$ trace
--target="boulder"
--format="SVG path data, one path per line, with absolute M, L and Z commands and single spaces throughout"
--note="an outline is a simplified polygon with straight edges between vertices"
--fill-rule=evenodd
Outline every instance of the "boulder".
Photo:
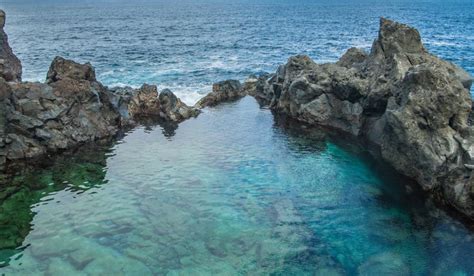
M 195 106 L 198 108 L 202 108 L 210 106 L 214 106 L 220 103 L 235 100 L 245 96 L 246 94 L 243 88 L 241 83 L 237 80 L 227 80 L 213 84 L 212 92 L 208 94 L 197 102 Z
M 192 117 L 196 117 L 200 112 L 199 110 L 193 107 L 190 107 L 185 104 L 172 92 L 168 89 L 164 89 L 164 90 L 160 92 L 159 96 L 160 108 L 160 117 L 166 120 L 174 122 L 180 122 L 184 120 L 188 119 Z
M 382 18 L 378 37 L 374 42 L 369 54 L 355 48 L 350 48 L 337 63 L 317 65 L 308 56 L 298 56 L 290 58 L 286 64 L 279 67 L 275 74 L 256 85 L 260 89 L 255 89 L 255 98 L 278 113 L 284 114 L 306 123 L 324 126 L 344 131 L 360 137 L 376 146 L 380 155 L 401 173 L 415 179 L 423 188 L 469 217 L 474 219 L 474 129 L 470 124 L 472 102 L 469 90 L 472 83 L 472 77 L 462 69 L 429 53 L 423 45 L 419 32 L 410 26 Z
M 109 91 L 109 97 L 115 109 L 120 113 L 123 124 L 134 125 L 142 119 L 148 119 L 163 120 L 173 122 L 180 122 L 189 118 L 197 116 L 200 112 L 196 108 L 187 106 L 168 89 L 164 89 L 160 94 L 158 93 L 157 86 L 153 85 L 144 84 L 140 89 L 134 89 L 129 87 L 119 88 L 111 88 Z
M 160 105 L 158 97 L 158 89 L 156 85 L 143 84 L 140 89 L 138 89 L 133 98 L 132 103 L 129 107 L 130 112 L 135 116 L 138 115 L 144 116 L 149 115 L 154 115 L 159 114 L 160 110 Z
M 90 63 L 82 64 L 77 63 L 71 60 L 68 60 L 58 56 L 59 57 L 55 57 L 49 69 L 47 76 L 46 83 L 52 83 L 61 80 L 65 80 L 69 79 L 74 80 L 84 80 L 92 82 L 96 82 L 95 70 Z
M 4 11 L 0 9 L 0 77 L 8 81 L 21 81 L 22 73 L 22 66 L 20 61 L 14 54 L 8 42 L 8 37 L 3 28 L 4 28 L 6 20 L 6 15 Z
M 336 64 L 343 67 L 349 68 L 354 67 L 360 65 L 367 59 L 368 55 L 363 49 L 352 47 L 342 56 Z
M 404 24 L 384 18 L 380 19 L 379 35 L 372 48 L 372 54 L 382 54 L 387 57 L 396 54 L 420 54 L 427 53 L 422 43 L 420 33 L 416 29 Z

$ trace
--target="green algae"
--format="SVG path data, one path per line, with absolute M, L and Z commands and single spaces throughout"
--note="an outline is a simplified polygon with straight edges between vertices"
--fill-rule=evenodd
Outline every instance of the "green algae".
M 22 244 L 25 238 L 32 229 L 32 220 L 36 213 L 31 208 L 39 204 L 46 204 L 52 199 L 47 196 L 64 189 L 79 192 L 83 192 L 95 186 L 104 184 L 105 171 L 104 169 L 106 157 L 105 150 L 94 146 L 93 149 L 86 148 L 77 153 L 77 157 L 65 156 L 58 157 L 53 166 L 43 169 L 37 168 L 31 171 L 32 168 L 26 168 L 22 174 L 13 176 L 7 185 L 1 188 L 0 193 L 0 263 L 3 265 L 9 265 L 10 257 L 23 250 Z M 91 151 L 95 152 L 91 155 Z

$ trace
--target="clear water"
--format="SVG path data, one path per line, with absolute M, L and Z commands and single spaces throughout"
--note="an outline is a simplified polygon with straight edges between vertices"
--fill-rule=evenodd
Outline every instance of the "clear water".
M 59 55 L 83 62 L 91 62 L 97 69 L 99 79 L 108 85 L 122 85 L 141 86 L 143 82 L 159 84 L 160 88 L 169 87 L 188 104 L 192 104 L 204 94 L 210 92 L 211 83 L 230 78 L 244 80 L 249 74 L 275 71 L 278 65 L 285 62 L 290 55 L 306 53 L 319 62 L 336 61 L 350 46 L 362 47 L 368 49 L 377 34 L 379 17 L 384 16 L 410 24 L 419 29 L 428 49 L 441 57 L 452 61 L 474 74 L 474 0 L 426 0 L 422 1 L 402 0 L 261 0 L 257 1 L 243 0 L 135 0 L 131 1 L 121 0 L 72 1 L 60 0 L 1 0 L 0 6 L 8 12 L 8 24 L 6 29 L 10 36 L 12 46 L 24 64 L 24 79 L 29 80 L 44 80 L 50 63 L 55 56 Z
M 179 127 L 152 125 L 136 128 L 112 146 L 86 148 L 72 157 L 60 157 L 50 167 L 17 177 L 10 185 L 0 188 L 0 275 L 73 275 L 78 273 L 96 275 L 160 275 L 307 274 L 314 275 L 355 274 L 474 275 L 474 232 L 436 207 L 408 183 L 355 146 L 317 131 L 294 129 L 276 122 L 268 110 L 260 109 L 251 98 L 208 110 L 197 118 L 183 123 Z M 334 61 L 350 46 L 369 48 L 377 34 L 378 16 L 386 16 L 413 25 L 421 31 L 425 44 L 430 51 L 474 73 L 474 2 L 470 0 L 385 1 L 369 0 L 274 1 L 216 0 L 177 1 L 161 0 L 138 1 L 110 0 L 88 1 L 32 0 L 1 0 L 0 7 L 8 13 L 7 31 L 13 48 L 23 62 L 25 80 L 44 80 L 50 61 L 57 55 L 94 64 L 99 79 L 107 85 L 139 86 L 145 82 L 171 88 L 190 105 L 209 90 L 213 82 L 229 78 L 244 79 L 250 74 L 273 71 L 291 55 L 306 53 L 319 62 Z
M 150 125 L 136 128 L 111 147 L 87 149 L 71 158 L 59 158 L 52 167 L 19 177 L 0 192 L 0 261 L 3 267 L 0 272 L 9 275 L 74 275 L 80 273 L 92 275 L 267 275 L 333 275 L 344 274 L 387 275 L 472 275 L 474 271 L 474 234 L 457 220 L 448 216 L 418 193 L 407 180 L 401 178 L 349 142 L 334 139 L 320 131 L 290 128 L 275 119 L 269 110 L 261 109 L 252 98 L 206 110 L 197 118 L 182 123 L 178 128 Z

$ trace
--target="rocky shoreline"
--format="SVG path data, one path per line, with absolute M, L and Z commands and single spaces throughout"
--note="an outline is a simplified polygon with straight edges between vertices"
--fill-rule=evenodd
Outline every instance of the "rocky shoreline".
M 168 89 L 158 92 L 157 86 L 145 84 L 139 88 L 107 88 L 96 79 L 94 68 L 89 64 L 80 64 L 58 57 L 53 60 L 44 83 L 21 82 L 21 64 L 8 45 L 8 39 L 3 29 L 6 15 L 0 10 L 0 95 L 1 99 L 0 118 L 0 167 L 5 173 L 14 164 L 60 152 L 94 141 L 115 136 L 122 130 L 135 126 L 143 119 L 151 118 L 174 124 L 198 116 L 201 109 L 250 95 L 279 115 L 284 115 L 306 124 L 329 127 L 363 139 L 376 148 L 376 153 L 402 174 L 414 179 L 427 191 L 469 218 L 474 220 L 474 128 L 470 123 L 472 100 L 469 90 L 473 81 L 470 75 L 462 69 L 427 52 L 423 45 L 418 31 L 406 25 L 382 18 L 378 35 L 369 54 L 357 48 L 350 48 L 337 63 L 317 64 L 307 56 L 293 56 L 273 74 L 251 77 L 243 84 L 232 79 L 214 84 L 212 92 L 203 98 L 194 106 L 187 106 Z
M 276 73 L 260 81 L 254 96 L 263 104 L 267 105 L 277 113 L 286 115 L 302 122 L 329 127 L 360 137 L 377 148 L 377 154 L 402 174 L 416 180 L 423 188 L 444 203 L 454 208 L 471 219 L 474 219 L 474 127 L 469 124 L 472 104 L 470 89 L 472 82 L 471 76 L 462 69 L 427 52 L 422 43 L 419 32 L 412 27 L 382 18 L 380 22 L 379 36 L 374 42 L 370 53 L 354 48 L 348 50 L 338 62 L 318 65 L 307 56 L 298 56 L 290 58 L 287 64 L 279 67 Z

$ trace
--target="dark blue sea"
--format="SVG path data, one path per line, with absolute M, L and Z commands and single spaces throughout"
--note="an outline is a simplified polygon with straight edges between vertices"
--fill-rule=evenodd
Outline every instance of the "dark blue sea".
M 8 14 L 7 30 L 13 48 L 23 62 L 25 80 L 44 80 L 51 60 L 57 55 L 83 62 L 90 62 L 95 66 L 100 81 L 111 86 L 139 86 L 146 82 L 170 88 L 188 103 L 192 103 L 210 91 L 211 83 L 230 78 L 244 80 L 248 75 L 275 71 L 277 66 L 295 54 L 306 54 L 319 62 L 335 61 L 350 47 L 370 48 L 372 41 L 376 38 L 380 15 L 415 26 L 420 31 L 426 46 L 432 53 L 457 64 L 474 75 L 474 0 L 432 0 L 416 1 L 394 0 L 279 0 L 275 1 L 215 0 L 178 1 L 164 0 L 133 1 L 115 0 L 82 1 L 40 0 L 1 0 L 0 5 Z
M 341 275 L 474 275 L 474 226 L 431 200 L 414 182 L 399 175 L 390 167 L 374 158 L 351 137 L 301 126 L 274 116 L 270 110 L 260 107 L 253 98 L 247 97 L 239 101 L 205 109 L 202 114 L 179 125 L 142 124 L 107 145 L 84 145 L 73 155 L 60 155 L 32 171 L 25 171 L 0 188 L 0 275 Z M 1 0 L 0 7 L 7 12 L 7 29 L 13 49 L 23 61 L 25 81 L 44 80 L 51 60 L 58 55 L 95 65 L 99 80 L 110 86 L 123 85 L 139 86 L 145 82 L 171 88 L 189 104 L 210 90 L 213 82 L 230 78 L 244 80 L 248 75 L 273 71 L 291 55 L 306 53 L 319 62 L 335 61 L 347 48 L 354 46 L 368 49 L 377 34 L 379 17 L 384 16 L 413 25 L 421 31 L 427 49 L 474 73 L 474 1 L 242 1 L 238 0 L 220 1 L 39 1 Z

